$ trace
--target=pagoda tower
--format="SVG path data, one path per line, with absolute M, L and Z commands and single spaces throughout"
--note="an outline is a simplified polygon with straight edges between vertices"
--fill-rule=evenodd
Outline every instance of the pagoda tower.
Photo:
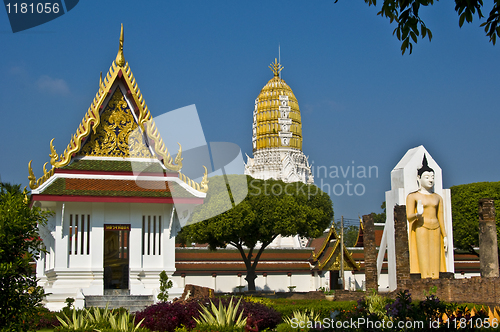
M 294 182 L 313 183 L 314 179 L 307 158 L 302 151 L 302 130 L 301 117 L 298 102 L 292 90 L 280 76 L 283 66 L 276 61 L 269 66 L 273 72 L 274 76 L 262 89 L 255 102 L 253 117 L 253 132 L 252 141 L 254 158 L 247 157 L 247 161 L 244 173 L 258 179 L 277 179 L 289 183 Z
M 245 166 L 245 174 L 254 178 L 266 180 L 271 178 L 283 181 L 287 183 L 298 182 L 313 184 L 314 180 L 308 161 L 302 150 L 302 128 L 300 111 L 298 102 L 292 90 L 280 76 L 283 67 L 276 59 L 269 67 L 274 75 L 262 89 L 255 102 L 253 117 L 253 132 L 252 141 L 254 158 L 247 157 L 247 162 Z M 304 247 L 307 240 L 297 236 L 287 237 L 278 236 L 268 247 L 273 248 L 299 248 Z

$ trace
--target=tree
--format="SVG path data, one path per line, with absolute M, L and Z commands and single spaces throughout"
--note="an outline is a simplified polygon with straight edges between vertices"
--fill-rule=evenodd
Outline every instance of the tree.
M 21 192 L 20 186 L 0 183 L 0 307 L 0 330 L 25 331 L 32 330 L 34 326 L 28 326 L 34 308 L 40 307 L 44 294 L 43 288 L 38 286 L 30 262 L 38 258 L 41 251 L 42 242 L 37 233 L 37 225 L 45 223 L 48 216 L 48 212 L 42 212 L 38 207 L 30 208 L 27 192 Z
M 419 35 L 423 39 L 427 37 L 430 41 L 432 38 L 431 30 L 427 28 L 419 14 L 420 6 L 434 5 L 434 0 L 384 0 L 381 9 L 377 14 L 383 17 L 387 17 L 391 23 L 395 21 L 397 25 L 393 33 L 402 42 L 401 47 L 402 55 L 407 49 L 411 55 L 413 46 L 411 42 L 417 43 Z M 465 21 L 471 23 L 476 12 L 479 19 L 483 18 L 482 10 L 483 6 L 483 0 L 455 0 L 455 10 L 458 14 L 459 18 L 459 25 L 461 28 Z M 499 24 L 500 14 L 500 0 L 494 0 L 492 8 L 486 21 L 481 24 L 490 40 L 495 45 L 497 36 L 500 36 L 500 28 Z M 365 0 L 365 3 L 376 6 L 376 0 Z
M 165 270 L 163 270 L 160 274 L 160 291 L 157 297 L 159 301 L 163 302 L 167 302 L 168 298 L 168 289 L 172 288 L 173 286 L 173 282 L 169 279 L 167 274 Z
M 384 201 L 381 206 L 381 208 L 383 211 L 382 213 L 378 213 L 372 212 L 371 215 L 373 216 L 374 222 L 375 223 L 385 223 L 386 221 L 386 202 Z
M 249 290 L 255 290 L 256 268 L 263 251 L 278 235 L 287 236 L 316 237 L 320 236 L 333 220 L 333 209 L 330 197 L 316 186 L 300 183 L 287 183 L 277 180 L 260 180 L 245 176 L 232 175 L 211 178 L 209 189 L 204 204 L 196 208 L 189 222 L 197 222 L 182 229 L 181 234 L 188 242 L 208 243 L 212 250 L 230 245 L 238 249 L 244 262 L 247 271 L 246 278 Z M 224 213 L 214 216 L 213 210 L 220 210 L 227 200 L 225 196 L 229 190 L 231 202 L 241 202 Z M 248 194 L 245 193 L 248 185 Z
M 358 238 L 359 230 L 359 226 L 353 224 L 349 225 L 344 224 L 344 241 L 343 241 L 346 247 L 351 247 L 355 245 Z M 336 221 L 334 224 L 335 229 L 338 235 L 340 236 L 341 232 L 341 221 Z
M 497 236 L 500 240 L 500 226 L 498 222 L 500 219 L 500 182 L 482 182 L 453 186 L 451 188 L 452 213 L 453 225 L 453 234 L 454 246 L 460 249 L 466 250 L 478 256 L 480 255 L 473 249 L 479 245 L 478 227 L 479 229 L 478 200 L 484 198 L 490 198 L 495 199 L 497 227 Z

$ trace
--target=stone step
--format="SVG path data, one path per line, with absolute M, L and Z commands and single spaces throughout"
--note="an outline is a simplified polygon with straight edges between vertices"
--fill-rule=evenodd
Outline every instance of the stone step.
M 107 304 L 109 309 L 113 309 L 122 307 L 127 309 L 131 312 L 141 311 L 146 307 L 154 304 L 154 300 L 152 295 L 149 296 L 145 295 L 106 295 L 102 296 L 85 296 L 85 308 L 94 307 L 105 308 Z
M 118 296 L 123 295 L 121 296 L 126 296 L 130 295 L 130 290 L 128 289 L 105 289 L 104 292 L 104 296 L 111 295 Z
M 104 308 L 108 303 L 108 308 L 114 308 L 125 307 L 130 305 L 147 306 L 153 304 L 152 301 L 99 301 L 87 301 L 86 303 L 86 307 L 97 307 Z
M 153 295 L 138 295 L 118 296 L 114 296 L 106 295 L 102 296 L 96 295 L 87 295 L 86 294 L 85 299 L 92 300 L 105 300 L 109 301 L 120 300 L 128 300 L 132 301 L 139 300 L 148 300 L 153 299 Z

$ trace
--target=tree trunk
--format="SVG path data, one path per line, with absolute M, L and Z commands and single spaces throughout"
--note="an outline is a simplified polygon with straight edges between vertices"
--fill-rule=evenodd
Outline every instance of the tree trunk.
M 255 284 L 255 280 L 257 276 L 255 272 L 256 271 L 256 267 L 265 248 L 275 239 L 277 235 L 275 235 L 271 240 L 267 242 L 263 242 L 256 256 L 252 261 L 253 252 L 254 248 L 250 248 L 248 254 L 245 253 L 242 243 L 229 243 L 236 247 L 239 251 L 242 257 L 246 267 L 247 273 L 245 279 L 248 284 L 248 291 L 256 291 Z
M 248 284 L 248 290 L 250 291 L 254 291 L 256 290 L 255 285 L 255 280 L 257 277 L 257 276 L 254 269 L 249 269 L 251 270 L 247 270 L 247 274 L 245 278 Z

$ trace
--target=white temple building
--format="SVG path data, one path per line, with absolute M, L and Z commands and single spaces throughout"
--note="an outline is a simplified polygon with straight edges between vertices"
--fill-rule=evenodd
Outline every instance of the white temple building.
M 64 152 L 58 155 L 51 141 L 50 170 L 43 167 L 43 176 L 37 180 L 29 163 L 29 183 L 32 190 L 32 204 L 54 213 L 45 225 L 39 225 L 40 235 L 48 252 L 37 261 L 37 277 L 47 293 L 46 306 L 51 310 L 61 310 L 67 297 L 75 298 L 75 307 L 80 308 L 92 298 L 96 300 L 107 295 L 127 297 L 133 301 L 140 301 L 130 296 L 146 296 L 153 302 L 159 287 L 159 275 L 164 269 L 170 277 L 175 271 L 175 236 L 195 206 L 202 203 L 208 189 L 207 171 L 199 184 L 182 174 L 182 159 L 180 146 L 175 160 L 170 154 L 160 136 L 130 68 L 123 55 L 123 26 L 119 51 L 106 76 L 101 77 L 97 94 Z M 179 296 L 183 289 L 175 285 L 170 291 L 171 296 Z

